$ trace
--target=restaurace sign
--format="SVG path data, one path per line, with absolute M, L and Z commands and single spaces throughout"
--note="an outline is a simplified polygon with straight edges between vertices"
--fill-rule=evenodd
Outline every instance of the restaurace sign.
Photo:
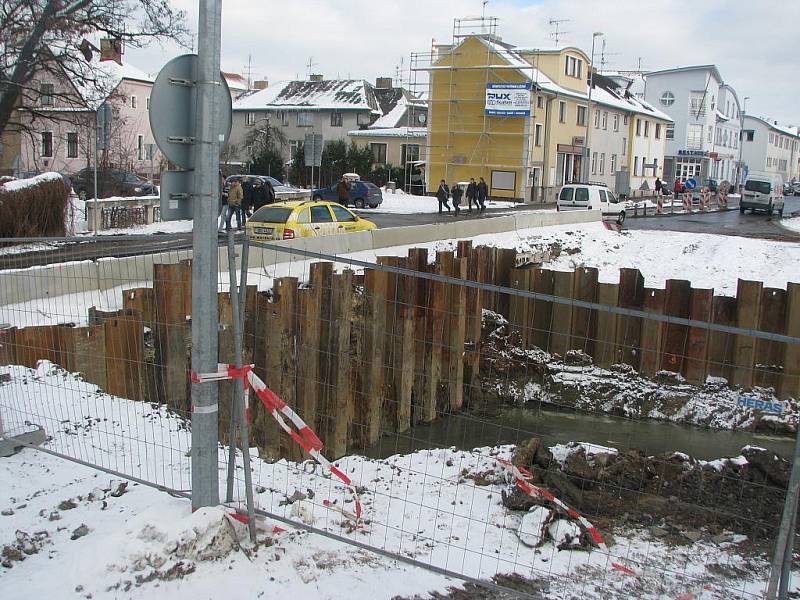
M 486 90 L 485 113 L 490 116 L 523 117 L 530 116 L 531 88 L 531 83 L 488 83 Z

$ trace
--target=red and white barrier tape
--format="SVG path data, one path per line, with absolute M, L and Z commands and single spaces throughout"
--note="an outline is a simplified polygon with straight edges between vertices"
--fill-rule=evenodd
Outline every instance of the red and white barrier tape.
M 325 506 L 340 513 L 352 521 L 358 528 L 362 513 L 362 507 L 360 499 L 350 478 L 321 454 L 322 442 L 314 432 L 293 409 L 289 406 L 262 381 L 253 371 L 253 365 L 243 365 L 240 369 L 233 365 L 220 363 L 217 373 L 191 373 L 192 383 L 199 383 L 240 378 L 244 381 L 245 394 L 252 388 L 267 410 L 287 434 L 293 439 L 322 467 L 341 481 L 353 495 L 355 503 L 355 513 L 349 512 L 327 500 L 322 502 Z M 248 403 L 247 420 L 250 421 L 250 411 Z M 286 418 L 291 424 L 287 423 Z

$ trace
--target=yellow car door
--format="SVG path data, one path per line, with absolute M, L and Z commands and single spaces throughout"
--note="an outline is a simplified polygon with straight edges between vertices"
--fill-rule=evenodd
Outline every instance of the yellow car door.
M 342 233 L 349 233 L 358 230 L 358 218 L 352 212 L 340 205 L 336 204 L 331 204 L 330 207 L 337 222 L 337 232 Z
M 337 224 L 329 208 L 324 204 L 311 206 L 311 227 L 314 236 L 320 236 L 331 235 L 337 232 Z

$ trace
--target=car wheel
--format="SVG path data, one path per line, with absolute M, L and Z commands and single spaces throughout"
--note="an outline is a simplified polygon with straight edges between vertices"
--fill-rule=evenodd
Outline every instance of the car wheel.
M 374 209 L 378 208 L 379 205 L 377 204 L 370 203 L 369 206 L 370 209 Z
M 354 206 L 359 209 L 363 209 L 364 207 L 364 200 L 361 198 L 357 198 L 354 202 Z
M 625 212 L 623 211 L 620 213 L 619 213 L 617 221 L 617 224 L 621 225 L 624 223 L 626 216 Z
M 319 195 L 315 195 L 313 198 L 313 200 L 319 202 L 317 201 L 322 201 L 322 197 Z

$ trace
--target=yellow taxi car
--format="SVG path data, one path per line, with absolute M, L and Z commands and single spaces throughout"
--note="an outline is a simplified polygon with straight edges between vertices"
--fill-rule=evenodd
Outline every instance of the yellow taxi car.
M 312 237 L 372 230 L 378 228 L 374 223 L 358 216 L 338 203 L 326 201 L 288 201 L 275 203 L 262 207 L 256 211 L 246 224 L 246 232 L 249 239 L 255 241 L 266 241 Z

